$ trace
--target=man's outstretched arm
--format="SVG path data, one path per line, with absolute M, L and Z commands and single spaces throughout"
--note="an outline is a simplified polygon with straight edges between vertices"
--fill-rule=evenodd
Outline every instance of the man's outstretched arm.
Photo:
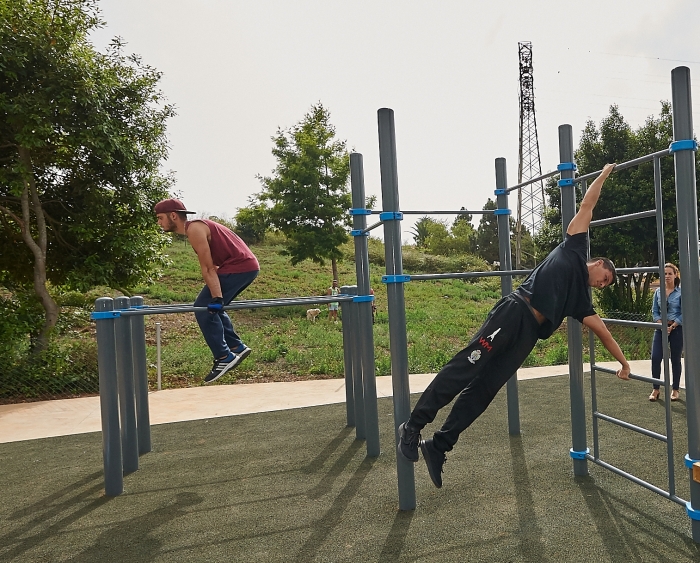
M 622 366 L 616 373 L 617 377 L 624 380 L 629 380 L 630 366 L 624 354 L 602 320 L 596 313 L 595 315 L 588 316 L 583 319 L 583 324 L 589 328 L 601 341 L 604 346 Z
M 572 235 L 587 231 L 592 218 L 592 213 L 597 203 L 604 182 L 614 169 L 615 163 L 611 164 L 606 164 L 601 173 L 592 183 L 588 188 L 579 208 L 578 212 L 568 225 L 567 234 Z

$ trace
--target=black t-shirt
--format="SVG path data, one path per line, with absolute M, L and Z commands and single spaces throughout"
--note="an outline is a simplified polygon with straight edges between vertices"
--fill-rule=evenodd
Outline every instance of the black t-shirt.
M 546 259 L 535 268 L 517 291 L 529 298 L 531 306 L 541 313 L 547 319 L 540 327 L 538 335 L 539 339 L 546 339 L 559 327 L 565 317 L 570 316 L 582 322 L 584 318 L 595 314 L 591 300 L 588 282 L 587 255 L 587 232 L 567 236 L 564 241 L 548 255 Z

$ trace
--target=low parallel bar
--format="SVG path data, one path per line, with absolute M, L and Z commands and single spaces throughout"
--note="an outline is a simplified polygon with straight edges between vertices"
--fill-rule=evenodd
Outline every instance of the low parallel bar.
M 481 210 L 477 211 L 459 210 L 455 210 L 423 211 L 417 210 L 412 211 L 401 211 L 402 214 L 407 215 L 429 215 L 438 214 L 461 215 L 479 215 L 479 214 L 483 215 L 494 214 L 494 210 Z
M 644 428 L 604 414 L 599 412 L 594 412 L 593 415 L 597 418 L 636 432 L 663 442 L 667 442 L 668 440 L 667 436 L 660 434 Z
M 556 170 L 544 174 L 513 186 L 506 189 L 507 193 L 543 180 L 554 176 L 560 174 L 560 170 Z
M 345 295 L 340 295 L 336 296 L 329 296 L 306 298 L 294 298 L 287 300 L 280 300 L 238 301 L 225 306 L 223 310 L 239 310 L 283 306 L 320 304 L 336 302 L 352 302 L 354 297 Z M 169 306 L 145 307 L 143 309 L 127 310 L 120 311 L 121 316 L 130 316 L 181 313 L 191 313 L 199 311 L 206 311 L 207 307 L 195 307 L 191 305 L 173 305 Z
M 660 385 L 661 380 L 635 374 L 630 373 L 629 377 L 634 380 L 641 381 L 646 383 L 650 383 L 654 385 Z M 615 375 L 617 371 L 612 369 L 596 365 L 593 365 L 592 368 L 598 371 Z
M 492 277 L 513 275 L 524 276 L 528 275 L 533 270 L 505 270 L 503 271 L 477 272 L 445 273 L 441 274 L 428 274 L 410 275 L 411 281 L 432 280 L 444 279 L 463 278 Z
M 687 503 L 687 501 L 660 488 L 634 476 L 616 467 L 601 460 L 595 458 L 591 455 L 587 453 L 586 458 L 594 463 L 615 473 L 662 496 L 685 507 Z
M 617 164 L 612 172 L 615 172 L 651 161 L 658 157 L 667 156 L 671 154 L 668 148 L 663 150 L 659 151 L 632 160 Z M 573 179 L 576 184 L 577 183 L 595 178 L 601 174 L 602 170 L 598 170 L 598 171 L 579 176 Z
M 639 212 L 615 217 L 602 219 L 590 222 L 590 227 L 594 227 L 617 223 L 622 222 L 629 221 L 656 216 L 656 210 L 648 210 L 650 211 Z

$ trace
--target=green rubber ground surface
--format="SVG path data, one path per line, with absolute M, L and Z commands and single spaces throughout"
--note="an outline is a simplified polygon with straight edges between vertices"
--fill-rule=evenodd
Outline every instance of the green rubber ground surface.
M 89 434 L 0 445 L 0 560 L 4 562 L 455 562 L 700 562 L 700 551 L 692 539 L 690 521 L 683 507 L 589 462 L 590 477 L 574 478 L 569 451 L 571 447 L 567 376 L 519 382 L 522 435 L 511 439 L 507 434 L 505 390 L 501 392 L 487 412 L 465 433 L 446 463 L 443 489 L 433 488 L 422 460 L 416 466 L 417 510 L 399 512 L 391 400 L 379 401 L 382 454 L 378 459 L 366 459 L 364 442 L 354 440 L 354 429 L 345 427 L 345 404 L 155 426 L 152 430 L 153 452 L 141 457 L 141 470 L 125 477 L 125 494 L 113 499 L 103 495 L 101 434 Z M 667 490 L 668 483 L 664 444 L 601 422 L 601 458 Z M 648 403 L 648 388 L 637 382 L 622 382 L 608 376 L 599 378 L 599 411 L 663 432 L 663 401 Z M 687 447 L 684 402 L 673 403 L 677 495 L 688 499 L 688 472 L 682 464 Z

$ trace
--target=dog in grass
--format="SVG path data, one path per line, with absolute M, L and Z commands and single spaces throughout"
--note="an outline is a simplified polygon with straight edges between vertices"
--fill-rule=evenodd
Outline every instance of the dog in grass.
M 306 319 L 313 322 L 316 321 L 321 311 L 320 309 L 316 308 L 312 309 L 308 309 L 306 312 Z

